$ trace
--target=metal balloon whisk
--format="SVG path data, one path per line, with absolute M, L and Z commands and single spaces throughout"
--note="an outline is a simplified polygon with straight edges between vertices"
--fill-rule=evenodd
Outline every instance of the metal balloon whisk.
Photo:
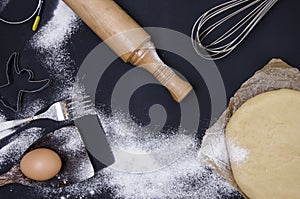
M 198 18 L 193 27 L 191 37 L 194 48 L 199 55 L 208 60 L 217 60 L 226 56 L 234 50 L 246 37 L 254 28 L 256 25 L 278 0 L 232 0 L 219 5 L 206 12 Z M 235 24 L 227 26 L 231 19 Z M 216 38 L 212 38 L 218 31 L 220 32 Z M 236 19 L 239 17 L 240 15 L 240 19 Z

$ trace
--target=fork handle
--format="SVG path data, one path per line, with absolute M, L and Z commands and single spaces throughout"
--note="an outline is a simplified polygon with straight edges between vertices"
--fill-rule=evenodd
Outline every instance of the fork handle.
M 20 119 L 18 120 L 14 120 L 2 122 L 0 124 L 0 132 L 5 130 L 9 130 L 10 129 L 21 125 L 29 122 L 34 120 L 34 117 L 29 117 L 31 118 Z

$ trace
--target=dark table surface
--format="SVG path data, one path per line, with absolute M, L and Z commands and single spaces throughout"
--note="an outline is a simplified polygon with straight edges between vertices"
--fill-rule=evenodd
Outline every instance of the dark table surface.
M 299 0 L 287 0 L 278 2 L 249 36 L 234 52 L 227 57 L 215 62 L 222 76 L 226 91 L 227 101 L 241 85 L 246 80 L 254 74 L 254 72 L 262 67 L 272 58 L 280 58 L 295 67 L 300 66 L 300 39 L 299 35 L 300 29 L 299 22 L 300 18 L 300 14 L 299 10 L 300 4 Z M 124 1 L 116 0 L 142 27 L 160 27 L 178 31 L 189 36 L 193 25 L 195 21 L 203 12 L 225 0 L 191 0 L 187 1 L 179 0 L 131 0 Z M 47 70 L 41 67 L 41 63 L 36 57 L 37 53 L 32 49 L 26 48 L 27 43 L 34 34 L 31 30 L 31 22 L 20 25 L 14 27 L 0 22 L 0 41 L 1 45 L 0 50 L 0 82 L 2 85 L 5 81 L 5 65 L 8 58 L 12 52 L 17 51 L 21 54 L 20 65 L 27 66 L 34 70 L 37 78 L 48 78 Z M 76 67 L 79 67 L 91 50 L 102 41 L 85 25 L 81 25 L 79 30 L 71 37 L 67 45 Z M 205 120 L 209 120 L 211 114 L 210 109 L 210 99 L 206 99 L 207 89 L 201 78 L 181 66 L 180 70 L 192 84 L 196 93 L 200 95 L 199 105 L 201 108 L 201 119 Z M 34 190 L 18 185 L 10 185 L 0 188 L 0 198 L 34 198 Z M 45 4 L 40 27 L 46 24 L 51 19 L 53 11 L 57 4 L 58 0 L 45 0 Z M 188 64 L 183 61 L 178 60 L 173 54 L 159 50 L 159 54 L 163 56 L 163 60 L 171 66 L 178 64 Z M 114 71 L 116 77 L 123 72 L 130 69 L 130 65 L 123 64 L 121 60 L 116 60 L 114 64 L 119 66 L 120 68 Z M 51 103 L 49 96 L 54 90 L 50 88 L 39 93 L 39 97 Z M 207 122 L 200 123 L 198 135 L 201 137 L 208 126 Z M 1 105 L 0 108 L 7 118 L 13 118 L 15 115 Z M 59 86 L 59 82 L 54 79 L 51 86 L 53 88 Z M 17 2 L 26 8 L 28 0 Z M 107 198 L 106 194 L 95 198 Z M 142 98 L 142 102 L 150 99 Z M 14 192 L 9 191 L 13 186 Z M 164 94 L 160 97 L 169 97 Z M 50 127 L 54 125 L 45 124 Z M 223 109 L 217 111 L 221 113 Z M 158 38 L 153 38 L 154 41 Z

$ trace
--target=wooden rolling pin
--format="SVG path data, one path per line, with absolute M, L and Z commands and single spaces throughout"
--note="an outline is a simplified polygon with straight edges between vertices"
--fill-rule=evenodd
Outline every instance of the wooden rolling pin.
M 120 7 L 112 0 L 63 0 L 65 2 L 101 39 L 114 50 L 117 55 L 125 62 L 129 62 L 135 66 L 136 66 L 146 69 L 156 77 L 158 81 L 168 89 L 175 101 L 180 102 L 183 100 L 192 89 L 192 86 L 186 81 L 182 79 L 177 75 L 175 74 L 173 70 L 163 63 L 157 54 L 154 45 L 150 40 L 151 39 L 150 35 L 146 32 Z

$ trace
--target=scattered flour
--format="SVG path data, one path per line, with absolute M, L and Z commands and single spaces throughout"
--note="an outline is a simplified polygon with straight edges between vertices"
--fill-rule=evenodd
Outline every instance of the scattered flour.
M 122 172 L 115 170 L 113 165 L 103 170 L 102 173 L 106 178 L 107 186 L 111 188 L 115 198 L 201 198 L 205 199 L 216 198 L 223 196 L 232 194 L 234 190 L 226 181 L 217 174 L 204 166 L 197 158 L 198 147 L 195 139 L 179 131 L 172 134 L 163 136 L 158 132 L 154 132 L 140 127 L 129 118 L 120 113 L 115 113 L 109 120 L 108 124 L 103 125 L 103 128 L 107 130 L 108 139 L 113 147 L 117 146 L 122 149 L 135 153 L 141 153 L 145 152 L 152 153 L 157 151 L 160 152 L 156 159 L 157 163 L 163 160 L 171 161 L 167 166 L 152 172 L 147 172 L 138 174 Z M 133 167 L 137 162 L 123 162 L 129 166 Z M 168 153 L 165 149 L 172 151 L 171 155 L 172 159 L 169 159 Z M 184 146 L 189 146 L 187 150 L 181 151 Z M 138 131 L 146 130 L 141 136 Z M 106 121 L 103 117 L 100 121 Z
M 1 0 L 0 5 L 0 14 L 5 8 L 5 7 L 9 4 L 10 0 Z
M 203 161 L 207 162 L 206 160 L 208 159 L 214 162 L 217 165 L 210 165 L 214 167 L 216 166 L 219 168 L 226 168 L 229 161 L 229 157 L 228 157 L 226 140 L 224 130 L 221 126 L 217 123 L 208 129 L 204 137 L 203 138 L 201 148 L 199 152 L 198 158 L 202 160 Z
M 10 130 L 0 131 L 0 140 L 12 134 L 13 134 L 14 130 L 13 132 L 13 129 L 8 129 Z M 2 122 L 6 121 L 6 120 L 5 116 L 2 115 L 0 111 L 0 122 Z
M 239 146 L 234 142 L 230 143 L 229 142 L 228 149 L 228 150 L 230 158 L 231 161 L 240 164 L 238 163 L 242 163 L 246 161 L 249 153 L 247 150 Z
M 0 122 L 7 120 L 6 119 L 4 115 L 2 115 L 1 111 L 0 114 Z
M 225 195 L 228 195 L 234 191 L 232 187 L 219 176 L 208 169 L 202 166 L 196 157 L 197 155 L 197 148 L 190 148 L 190 150 L 185 152 L 187 153 L 171 165 L 155 172 L 142 174 L 129 174 L 111 170 L 109 167 L 102 172 L 108 176 L 108 187 L 114 187 L 113 192 L 116 198 L 170 198 L 200 198 L 207 199 L 218 198 Z
M 1 131 L 0 134 L 0 140 L 14 133 L 14 130 L 12 129 L 8 129 L 10 130 Z
M 197 153 L 198 149 L 195 142 L 176 161 L 171 164 L 156 171 L 138 174 L 128 173 L 116 170 L 111 166 L 95 174 L 93 178 L 77 184 L 64 188 L 55 189 L 49 188 L 45 188 L 37 190 L 42 196 L 51 197 L 57 196 L 59 198 L 83 198 L 104 192 L 109 190 L 114 198 L 131 198 L 135 199 L 152 198 L 201 198 L 205 199 L 220 198 L 223 196 L 229 196 L 235 193 L 234 189 L 221 177 L 201 164 L 197 158 Z M 171 138 L 167 136 L 158 138 L 153 133 L 154 137 L 149 136 L 149 143 L 136 139 L 135 141 L 131 139 L 135 132 L 137 126 L 130 121 L 124 119 L 124 114 L 119 113 L 110 118 L 106 118 L 106 128 L 111 129 L 113 125 L 115 130 L 122 126 L 127 131 L 121 139 L 113 139 L 117 137 L 111 136 L 110 141 L 113 141 L 114 145 L 125 148 L 130 151 L 139 151 L 150 152 L 158 148 L 162 148 L 161 143 L 165 142 L 171 145 L 178 146 L 178 139 Z M 41 136 L 41 129 L 33 128 L 21 133 L 21 134 L 10 139 L 11 142 L 0 150 L 0 165 L 4 166 L 9 163 L 18 159 L 31 144 Z M 77 149 L 80 145 L 79 139 L 75 139 L 67 134 L 64 130 L 56 131 L 62 139 L 65 140 L 64 148 L 69 152 L 73 154 L 77 153 Z M 117 131 L 111 134 L 118 133 L 121 129 Z M 105 120 L 102 114 L 101 119 Z M 127 130 L 132 128 L 133 131 Z
M 134 122 L 130 116 L 124 113 L 113 111 L 112 117 L 105 117 L 101 112 L 98 114 L 103 127 L 110 142 L 114 147 L 122 148 L 122 149 L 132 153 L 143 153 L 159 151 L 166 150 L 170 150 L 175 143 L 177 148 L 181 148 L 180 143 L 186 146 L 193 145 L 194 141 L 193 135 L 185 134 L 185 130 L 180 129 L 180 133 L 170 134 L 162 134 L 159 129 L 155 130 L 148 128 L 140 126 Z
M 52 19 L 37 32 L 30 41 L 30 45 L 39 52 L 42 61 L 45 68 L 47 68 L 52 76 L 61 80 L 70 79 L 72 74 L 74 63 L 70 56 L 68 51 L 65 46 L 72 35 L 79 27 L 79 19 L 77 16 L 63 1 L 59 0 L 56 10 L 54 11 Z
M 96 173 L 94 177 L 88 180 L 71 186 L 64 189 L 40 189 L 39 193 L 46 197 L 69 198 L 83 198 L 109 191 L 113 198 L 144 199 L 153 198 L 193 198 L 210 199 L 221 198 L 225 196 L 231 196 L 236 193 L 233 187 L 227 183 L 225 179 L 206 167 L 197 158 L 198 147 L 194 139 L 187 142 L 179 136 L 174 136 L 156 137 L 155 132 L 147 132 L 154 137 L 148 136 L 146 143 L 137 136 L 136 139 L 131 139 L 136 135 L 136 130 L 143 127 L 138 127 L 129 120 L 124 120 L 124 114 L 116 112 L 114 117 L 106 118 L 102 115 L 99 116 L 100 120 L 106 122 L 104 129 L 110 129 L 110 132 L 106 132 L 110 143 L 112 147 L 117 147 L 135 153 L 149 153 L 164 148 L 164 141 L 169 146 L 173 146 L 173 148 L 180 148 L 180 142 L 190 146 L 187 150 L 170 164 L 152 172 L 138 173 L 134 173 L 117 170 L 112 165 Z M 120 126 L 125 130 L 124 135 L 120 137 L 115 137 L 117 133 L 121 132 Z M 133 167 L 138 162 L 124 162 L 123 163 Z M 164 158 L 164 153 L 157 157 L 157 161 L 161 160 L 158 158 Z M 118 156 L 115 156 L 117 161 Z
M 71 153 L 75 154 L 80 151 L 81 151 L 83 147 L 84 147 L 83 142 L 77 129 L 78 128 L 74 128 L 67 127 L 63 128 L 62 128 L 55 131 L 56 136 L 60 138 L 61 138 L 64 151 L 67 151 Z
M 22 110 L 22 112 L 18 113 L 18 117 L 21 118 L 25 118 L 34 116 L 34 115 L 46 106 L 46 102 L 40 99 L 35 99 L 37 100 L 31 100 L 25 101 L 24 99 Z
M 14 162 L 18 160 L 27 149 L 32 144 L 42 136 L 43 130 L 40 128 L 31 128 L 19 133 L 11 138 L 10 137 L 9 144 L 8 144 L 0 149 L 0 169 L 1 169 L 8 164 L 14 163 Z
M 72 175 L 72 179 L 76 179 L 78 181 L 82 181 L 94 176 L 94 169 L 91 163 L 84 145 L 79 132 L 77 128 L 72 126 L 64 127 L 52 132 L 49 134 L 47 134 L 60 143 L 55 147 L 61 154 L 65 154 L 68 159 L 72 161 L 64 163 L 65 167 L 71 168 L 73 172 Z M 68 172 L 61 172 L 62 175 L 58 177 L 64 181 L 70 177 Z M 78 161 L 78 157 L 80 157 L 80 161 Z

